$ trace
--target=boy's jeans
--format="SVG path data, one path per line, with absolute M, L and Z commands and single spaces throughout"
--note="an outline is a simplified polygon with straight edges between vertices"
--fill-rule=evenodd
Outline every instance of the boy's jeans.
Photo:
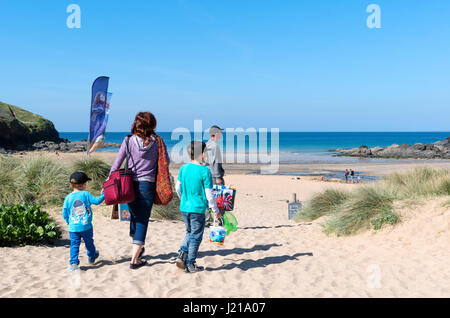
M 205 213 L 184 213 L 183 211 L 182 215 L 186 226 L 186 235 L 183 243 L 179 250 L 182 251 L 188 255 L 186 263 L 187 267 L 195 262 L 197 257 L 199 247 L 202 240 L 205 226 Z
M 81 240 L 83 238 L 87 250 L 87 254 L 89 258 L 94 258 L 96 254 L 96 249 L 94 245 L 93 234 L 93 229 L 82 232 L 69 232 L 70 242 L 70 264 L 75 264 L 79 265 L 79 259 L 78 259 Z

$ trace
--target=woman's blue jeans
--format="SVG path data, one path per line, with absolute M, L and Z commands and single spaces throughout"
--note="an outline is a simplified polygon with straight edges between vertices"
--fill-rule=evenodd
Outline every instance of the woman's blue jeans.
M 156 182 L 139 181 L 141 182 L 134 182 L 135 197 L 134 201 L 128 204 L 130 211 L 131 218 L 130 219 L 130 235 L 133 239 L 133 244 L 144 245 L 146 237 L 148 225 L 155 196 L 156 190 Z
M 188 255 L 186 263 L 188 266 L 195 263 L 197 257 L 198 251 L 200 245 L 202 240 L 205 227 L 205 213 L 182 213 L 183 218 L 186 228 L 186 233 L 184 241 L 179 250 L 182 251 Z

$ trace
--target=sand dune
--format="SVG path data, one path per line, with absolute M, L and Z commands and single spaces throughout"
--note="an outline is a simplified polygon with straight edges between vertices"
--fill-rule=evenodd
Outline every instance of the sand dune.
M 292 192 L 296 192 L 301 200 L 306 200 L 314 193 L 329 187 L 351 188 L 359 185 L 336 184 L 305 179 L 298 180 L 285 176 L 259 176 L 229 175 L 226 181 L 239 187 L 235 214 L 239 221 L 240 229 L 228 237 L 224 246 L 219 247 L 208 243 L 208 229 L 200 249 L 198 263 L 206 267 L 206 271 L 195 274 L 186 274 L 174 266 L 176 253 L 184 235 L 184 223 L 154 220 L 150 223 L 145 257 L 149 265 L 136 271 L 129 270 L 131 244 L 128 235 L 128 223 L 109 219 L 110 207 L 102 206 L 94 210 L 94 238 L 101 255 L 98 262 L 92 266 L 87 265 L 84 246 L 81 250 L 81 270 L 74 273 L 68 271 L 69 242 L 67 232 L 56 247 L 30 246 L 15 248 L 0 248 L 0 297 L 450 297 L 450 208 L 442 208 L 442 200 L 434 200 L 415 207 L 397 207 L 404 221 L 395 228 L 387 227 L 380 231 L 345 238 L 327 237 L 321 230 L 321 220 L 299 224 L 287 220 L 287 200 Z M 59 209 L 51 209 L 51 213 L 61 222 Z

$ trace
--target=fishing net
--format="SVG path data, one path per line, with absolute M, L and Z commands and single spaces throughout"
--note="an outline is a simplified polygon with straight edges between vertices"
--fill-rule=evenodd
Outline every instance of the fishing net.
M 229 235 L 230 232 L 235 232 L 238 228 L 238 222 L 235 216 L 230 212 L 226 212 L 223 216 L 224 223 L 224 227 L 227 231 L 226 235 Z

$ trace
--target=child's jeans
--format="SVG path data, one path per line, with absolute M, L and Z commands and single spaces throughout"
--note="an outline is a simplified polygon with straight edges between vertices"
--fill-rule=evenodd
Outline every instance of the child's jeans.
M 96 249 L 94 245 L 93 234 L 93 229 L 82 232 L 69 232 L 70 242 L 70 264 L 75 264 L 79 265 L 79 258 L 78 260 L 79 253 L 79 249 L 81 244 L 81 240 L 83 237 L 87 251 L 88 257 L 93 258 L 96 256 Z
M 186 263 L 187 267 L 195 262 L 197 257 L 199 247 L 202 240 L 205 226 L 205 213 L 184 213 L 183 211 L 182 215 L 186 226 L 186 235 L 183 243 L 179 250 L 182 251 L 188 255 Z

